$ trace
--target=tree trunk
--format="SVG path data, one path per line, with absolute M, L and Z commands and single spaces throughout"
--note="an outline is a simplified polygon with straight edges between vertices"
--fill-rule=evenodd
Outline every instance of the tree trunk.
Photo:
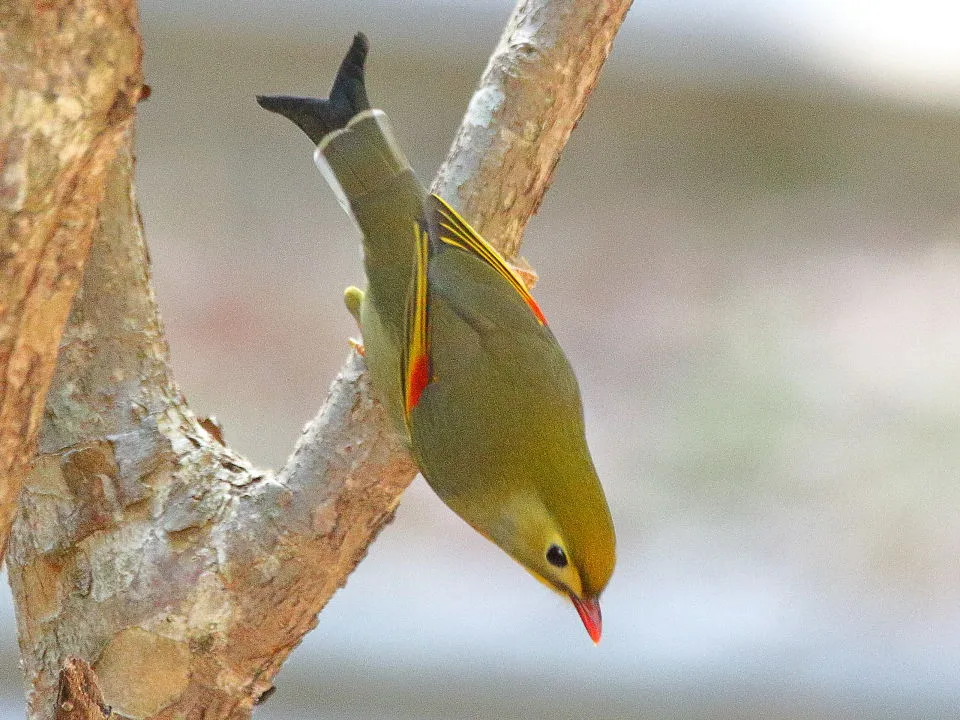
M 149 278 L 149 263 L 132 188 L 134 158 L 128 144 L 110 166 L 87 269 L 65 333 L 44 420 L 40 453 L 25 486 L 8 556 L 32 717 L 53 717 L 61 672 L 68 657 L 84 658 L 93 666 L 105 704 L 130 718 L 246 718 L 292 648 L 316 624 L 316 616 L 360 560 L 393 511 L 416 470 L 369 394 L 362 359 L 352 353 L 331 387 L 329 397 L 278 474 L 260 471 L 221 443 L 195 419 L 173 381 Z M 542 0 L 520 2 L 489 64 L 434 189 L 454 201 L 491 241 L 514 252 L 527 221 L 539 204 L 560 153 L 586 102 L 630 1 Z
M 135 3 L 86 0 L 70 3 L 10 2 L 0 5 L 0 287 L 0 557 L 16 510 L 21 482 L 33 456 L 46 395 L 55 367 L 58 344 L 72 301 L 81 280 L 99 203 L 103 195 L 106 170 L 129 129 L 142 84 L 140 44 Z

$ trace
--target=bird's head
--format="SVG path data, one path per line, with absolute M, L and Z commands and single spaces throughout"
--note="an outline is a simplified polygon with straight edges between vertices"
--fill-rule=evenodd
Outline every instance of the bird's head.
M 593 642 L 599 644 L 602 628 L 599 598 L 609 581 L 615 565 L 615 536 L 608 508 L 601 492 L 594 497 L 581 497 L 575 508 L 566 507 L 554 508 L 549 501 L 534 495 L 515 494 L 499 507 L 498 516 L 489 529 L 489 537 L 545 585 L 571 600 Z

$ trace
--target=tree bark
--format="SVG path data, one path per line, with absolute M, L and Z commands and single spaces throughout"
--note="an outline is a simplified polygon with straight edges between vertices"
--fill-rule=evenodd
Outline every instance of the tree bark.
M 0 557 L 16 510 L 21 483 L 34 452 L 46 395 L 55 367 L 58 343 L 83 271 L 98 206 L 103 194 L 105 172 L 129 128 L 142 85 L 140 40 L 134 1 L 104 3 L 93 0 L 64 3 L 23 2 L 0 3 L 0 287 Z
M 59 674 L 67 657 L 86 658 L 96 671 L 105 704 L 129 718 L 246 718 L 292 648 L 316 624 L 316 616 L 360 560 L 393 511 L 416 470 L 369 394 L 362 359 L 351 353 L 318 416 L 309 424 L 284 467 L 276 474 L 260 471 L 209 434 L 191 413 L 173 380 L 149 278 L 149 264 L 132 188 L 133 155 L 127 146 L 110 168 L 87 270 L 69 321 L 48 402 L 37 463 L 25 486 L 8 556 L 32 718 L 54 716 Z M 434 189 L 455 201 L 501 247 L 516 249 L 523 227 L 540 202 L 560 153 L 586 101 L 630 1 L 542 0 L 520 3 L 490 63 Z M 487 187 L 494 185 L 513 193 L 509 203 Z
M 103 698 L 98 686 L 96 675 L 83 659 L 69 658 L 60 674 L 55 720 L 107 720 L 111 712 L 110 708 L 104 704 Z

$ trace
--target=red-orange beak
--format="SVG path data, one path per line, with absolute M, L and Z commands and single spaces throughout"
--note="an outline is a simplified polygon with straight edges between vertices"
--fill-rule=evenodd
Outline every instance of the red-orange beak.
M 602 626 L 601 610 L 598 598 L 580 598 L 570 592 L 570 597 L 590 637 L 595 644 L 599 644 L 601 638 Z

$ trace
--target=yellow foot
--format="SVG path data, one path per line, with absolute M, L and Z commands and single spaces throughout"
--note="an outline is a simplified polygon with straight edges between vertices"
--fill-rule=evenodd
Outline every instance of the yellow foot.
M 539 278 L 536 272 L 523 257 L 518 257 L 515 262 L 508 262 L 508 264 L 519 276 L 524 283 L 528 290 L 532 290 L 535 286 Z
M 364 292 L 355 286 L 348 286 L 344 292 L 344 301 L 347 308 L 350 313 L 354 318 L 359 328 L 360 326 L 361 307 L 364 297 Z
M 360 356 L 365 357 L 365 348 L 361 340 L 354 338 L 348 338 L 348 343 Z

